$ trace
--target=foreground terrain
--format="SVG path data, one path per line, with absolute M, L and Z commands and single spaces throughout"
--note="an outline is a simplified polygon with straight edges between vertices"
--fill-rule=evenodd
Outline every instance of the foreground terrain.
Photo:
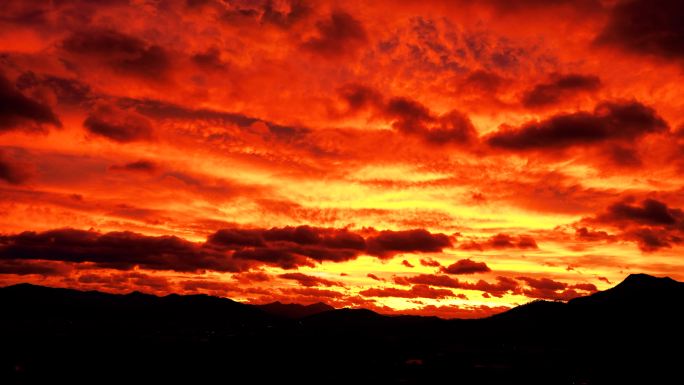
M 283 383 L 442 383 L 465 384 L 684 384 L 682 365 L 684 283 L 637 273 L 611 289 L 564 303 L 537 301 L 489 318 L 476 320 L 444 320 L 432 317 L 385 316 L 363 309 L 333 309 L 323 304 L 307 306 L 275 304 L 255 306 L 203 295 L 158 297 L 139 293 L 119 295 L 42 287 L 24 284 L 0 288 L 0 341 L 0 383 L 73 383 L 190 381 L 194 383 L 256 383 L 276 381 Z

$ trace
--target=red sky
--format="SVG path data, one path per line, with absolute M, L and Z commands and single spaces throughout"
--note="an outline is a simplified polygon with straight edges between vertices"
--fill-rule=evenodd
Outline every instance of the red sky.
M 388 313 L 432 314 L 447 317 L 480 317 L 535 299 L 566 299 L 610 287 L 630 273 L 641 272 L 684 280 L 684 176 L 684 32 L 681 1 L 607 0 L 314 1 L 146 0 L 71 1 L 11 0 L 0 3 L 0 285 L 19 282 L 116 292 L 206 293 L 254 303 L 279 301 L 364 307 Z

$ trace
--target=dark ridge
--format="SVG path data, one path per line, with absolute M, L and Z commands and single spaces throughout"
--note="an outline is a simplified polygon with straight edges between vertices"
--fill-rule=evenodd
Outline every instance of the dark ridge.
M 169 295 L 162 297 L 136 292 L 124 295 L 36 286 L 23 284 L 0 288 L 0 342 L 0 384 L 87 383 L 105 380 L 109 382 L 171 382 L 214 383 L 218 378 L 229 383 L 293 382 L 299 384 L 348 384 L 357 382 L 383 384 L 417 384 L 454 382 L 474 384 L 682 384 L 680 348 L 684 345 L 683 283 L 669 279 L 634 274 L 614 288 L 566 302 L 535 301 L 490 318 L 474 320 L 443 320 L 435 317 L 385 316 L 366 309 L 330 309 L 326 304 L 296 305 L 279 303 L 264 305 L 275 309 L 326 310 L 298 318 L 285 317 L 256 306 L 205 295 Z
M 254 306 L 270 314 L 287 318 L 294 319 L 302 318 L 316 314 L 335 310 L 335 308 L 324 303 L 320 302 L 308 305 L 294 304 L 295 303 L 288 304 L 284 304 L 277 300 L 276 302 Z
M 640 306 L 650 308 L 656 306 L 666 306 L 671 301 L 671 297 L 676 297 L 684 295 L 684 283 L 679 282 L 667 277 L 656 277 L 645 274 L 631 274 L 624 280 L 614 287 L 601 292 L 585 297 L 581 297 L 568 301 L 569 304 L 575 306 L 579 305 Z
M 517 318 L 521 320 L 552 320 L 561 317 L 565 314 L 566 304 L 562 302 L 541 300 L 537 300 L 521 305 L 502 313 L 491 316 L 490 319 L 512 319 Z

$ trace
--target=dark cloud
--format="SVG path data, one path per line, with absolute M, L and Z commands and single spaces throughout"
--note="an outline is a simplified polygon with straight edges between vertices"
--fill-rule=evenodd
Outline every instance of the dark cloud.
M 157 45 L 150 44 L 136 37 L 126 35 L 116 31 L 96 29 L 82 31 L 73 33 L 63 41 L 62 48 L 67 52 L 81 57 L 90 58 L 106 64 L 113 69 L 126 74 L 138 76 L 145 79 L 163 79 L 171 69 L 171 58 L 169 53 L 163 48 Z
M 0 274 L 27 275 L 33 275 L 33 274 L 45 276 L 60 276 L 69 274 L 72 270 L 70 266 L 62 262 L 44 261 L 12 260 L 6 260 L 0 259 Z
M 207 242 L 224 246 L 228 248 L 255 247 L 265 247 L 265 241 L 261 235 L 261 230 L 241 229 L 221 229 L 208 237 Z
M 394 125 L 399 131 L 408 132 L 413 132 L 425 130 L 424 125 L 428 122 L 433 120 L 432 114 L 428 108 L 416 101 L 408 98 L 400 97 L 394 97 L 387 102 L 383 109 L 384 115 L 395 120 Z
M 80 275 L 77 281 L 82 284 L 89 285 L 94 285 L 120 291 L 129 291 L 133 290 L 158 292 L 166 294 L 171 290 L 171 283 L 167 278 L 138 272 L 125 272 L 123 273 L 112 273 L 108 274 L 94 273 L 89 273 Z
M 448 274 L 467 274 L 484 273 L 492 270 L 483 262 L 476 262 L 469 259 L 462 259 L 446 267 L 442 267 L 441 271 Z
M 534 298 L 552 300 L 560 300 L 565 301 L 587 294 L 585 293 L 579 293 L 578 290 L 580 291 L 592 293 L 598 290 L 595 285 L 588 283 L 580 283 L 571 285 L 566 283 L 557 281 L 547 278 L 538 278 L 526 277 L 522 277 L 518 277 L 517 279 L 525 282 L 529 289 L 523 289 L 523 294 L 530 298 Z
M 158 165 L 150 160 L 139 160 L 134 162 L 117 165 L 113 165 L 108 169 L 115 171 L 127 171 L 136 172 L 153 173 L 158 170 Z
M 588 283 L 580 283 L 572 285 L 546 278 L 518 277 L 517 279 L 525 283 L 528 287 L 522 287 L 519 282 L 512 278 L 500 276 L 496 278 L 496 284 L 481 280 L 474 283 L 462 281 L 445 275 L 433 274 L 422 274 L 414 276 L 394 277 L 394 283 L 401 285 L 408 285 L 444 287 L 454 289 L 481 291 L 486 298 L 493 296 L 499 298 L 508 293 L 519 295 L 525 295 L 531 298 L 539 298 L 555 300 L 567 300 L 582 295 L 578 291 L 593 293 L 598 290 L 595 285 Z M 402 291 L 407 295 L 406 291 Z
M 52 93 L 58 103 L 68 105 L 80 105 L 90 101 L 93 96 L 90 86 L 76 79 L 66 78 L 51 75 L 37 74 L 31 71 L 22 73 L 17 79 L 16 86 L 20 91 L 31 90 L 41 90 L 45 89 Z
M 100 267 L 127 270 L 137 267 L 155 270 L 169 270 L 185 272 L 196 272 L 204 270 L 227 271 L 239 271 L 247 268 L 248 264 L 232 260 L 224 253 L 201 244 L 193 243 L 174 236 L 147 236 L 130 232 L 113 232 L 101 234 L 97 232 L 72 229 L 59 229 L 42 232 L 24 232 L 19 234 L 0 236 L 0 260 L 43 260 L 77 262 L 91 262 Z
M 637 102 L 629 102 L 619 103 L 607 102 L 598 105 L 593 112 L 580 112 L 555 115 L 545 120 L 528 123 L 518 128 L 504 128 L 490 135 L 485 139 L 490 146 L 520 151 L 543 149 L 560 149 L 578 145 L 587 145 L 614 140 L 630 141 L 650 133 L 667 131 L 668 125 L 652 108 Z
M 209 4 L 214 4 L 223 12 L 221 20 L 230 25 L 244 26 L 246 22 L 264 25 L 270 25 L 285 29 L 291 28 L 311 14 L 312 8 L 307 0 L 290 0 L 276 1 L 231 3 L 228 10 L 222 1 L 200 0 L 187 0 L 188 6 L 192 8 Z
M 342 249 L 363 250 L 365 247 L 365 241 L 360 235 L 350 232 L 345 229 L 332 229 L 318 228 L 304 225 L 295 227 L 288 226 L 281 228 L 271 228 L 262 232 L 264 239 L 271 241 L 291 242 L 301 245 L 319 245 L 331 248 Z
M 538 247 L 537 242 L 531 237 L 526 235 L 512 236 L 504 233 L 500 233 L 493 236 L 484 242 L 471 241 L 462 243 L 459 247 L 464 250 L 477 250 L 482 251 L 486 249 L 505 249 L 509 248 L 530 249 L 537 249 Z
M 279 139 L 288 140 L 303 138 L 311 131 L 304 127 L 286 126 L 242 114 L 206 109 L 193 109 L 178 105 L 155 100 L 142 99 L 121 99 L 118 104 L 121 108 L 134 110 L 143 115 L 150 118 L 163 120 L 167 119 L 193 121 L 206 121 L 215 124 L 233 124 L 246 130 L 253 130 L 254 123 L 263 123 L 268 128 L 269 134 Z
M 233 258 L 238 260 L 253 261 L 257 261 L 266 264 L 279 267 L 285 269 L 296 269 L 301 266 L 314 267 L 314 263 L 306 257 L 288 249 L 278 248 L 271 248 L 264 247 L 260 248 L 238 249 L 232 255 Z
M 438 144 L 457 143 L 466 144 L 475 142 L 477 135 L 475 128 L 469 118 L 464 114 L 456 110 L 452 110 L 438 118 L 436 124 L 421 133 L 429 143 Z
M 600 215 L 595 219 L 599 222 L 623 224 L 627 222 L 653 226 L 672 226 L 684 220 L 684 213 L 682 210 L 669 208 L 665 203 L 652 199 L 646 199 L 637 205 L 633 205 L 627 202 L 618 202 L 608 207 L 607 212 Z
M 599 45 L 611 45 L 634 53 L 652 55 L 668 59 L 684 59 L 684 25 L 681 21 L 681 17 L 684 13 L 684 3 L 679 0 L 661 0 L 656 3 L 646 0 L 621 0 L 613 9 L 610 17 L 602 32 L 597 36 L 596 41 Z
M 499 298 L 508 293 L 517 294 L 521 293 L 520 285 L 517 281 L 511 278 L 500 276 L 496 277 L 497 283 L 492 283 L 480 280 L 476 283 L 469 283 L 464 285 L 464 289 L 475 290 L 481 291 L 489 295 Z
M 340 96 L 347 106 L 348 112 L 354 112 L 366 109 L 371 107 L 376 108 L 382 106 L 383 100 L 383 95 L 378 91 L 370 87 L 358 84 L 347 84 L 337 90 Z
M 481 291 L 488 295 L 500 297 L 509 292 L 515 294 L 521 294 L 521 289 L 519 283 L 514 279 L 501 276 L 496 277 L 497 283 L 492 283 L 482 280 L 473 283 L 459 280 L 446 275 L 434 274 L 421 274 L 419 275 L 404 277 L 395 277 L 394 282 L 401 285 L 405 285 L 416 284 L 450 288 L 455 289 L 459 289 Z
M 337 281 L 330 280 L 319 277 L 308 275 L 301 273 L 287 273 L 285 274 L 280 274 L 278 277 L 282 279 L 293 280 L 299 283 L 300 285 L 308 287 L 321 286 L 330 287 L 334 286 L 341 287 L 345 286 L 343 284 Z
M 532 108 L 542 107 L 557 104 L 574 95 L 579 93 L 596 91 L 600 88 L 601 82 L 599 78 L 592 75 L 570 74 L 558 75 L 549 82 L 539 84 L 527 92 L 523 95 L 522 102 L 525 107 Z
M 338 89 L 338 94 L 347 106 L 347 113 L 353 113 L 367 109 L 373 111 L 377 116 L 392 122 L 392 127 L 398 131 L 408 135 L 414 135 L 420 137 L 429 144 L 437 145 L 456 144 L 473 144 L 477 139 L 477 131 L 468 117 L 458 110 L 453 110 L 439 116 L 431 112 L 426 106 L 415 100 L 404 97 L 386 97 L 378 91 L 370 87 L 353 83 L 344 86 Z
M 122 109 L 114 106 L 103 105 L 95 109 L 84 121 L 83 125 L 89 132 L 109 139 L 120 143 L 147 140 L 152 139 L 153 131 L 150 121 L 136 112 Z
M 318 35 L 304 42 L 301 46 L 305 49 L 325 57 L 338 57 L 354 51 L 367 40 L 366 32 L 361 22 L 349 14 L 341 11 L 332 12 L 329 19 L 320 20 L 316 24 Z
M 441 116 L 434 116 L 429 109 L 416 101 L 401 97 L 396 97 L 389 100 L 381 112 L 388 118 L 393 120 L 393 127 L 401 132 L 420 136 L 430 144 L 445 144 L 452 143 L 465 144 L 474 142 L 477 136 L 476 131 L 469 118 L 457 110 L 453 110 Z
M 485 93 L 494 94 L 506 83 L 505 79 L 495 73 L 482 70 L 476 70 L 468 75 L 462 82 L 462 87 L 463 91 L 473 93 Z
M 15 129 L 40 132 L 44 131 L 44 125 L 50 125 L 56 127 L 61 127 L 62 125 L 59 119 L 49 106 L 29 98 L 22 94 L 3 73 L 0 73 L 0 133 Z
M 301 266 L 313 266 L 313 262 L 341 262 L 354 259 L 363 254 L 373 255 L 382 258 L 389 258 L 400 252 L 431 252 L 440 251 L 451 244 L 447 236 L 443 234 L 433 234 L 423 229 L 400 231 L 381 231 L 366 238 L 347 229 L 322 228 L 303 225 L 295 227 L 291 226 L 267 229 L 222 229 L 208 237 L 207 243 L 224 249 L 235 250 L 233 257 L 238 259 L 255 260 L 289 269 Z
M 670 233 L 650 228 L 639 228 L 628 231 L 624 234 L 624 238 L 637 242 L 641 250 L 649 252 L 656 251 L 663 248 L 671 248 L 673 243 L 682 243 L 684 240 L 681 235 L 673 235 Z
M 592 217 L 582 219 L 579 223 L 595 226 L 606 226 L 615 228 L 619 231 L 616 235 L 607 237 L 609 240 L 618 239 L 636 242 L 641 250 L 649 252 L 664 248 L 670 248 L 674 244 L 684 243 L 684 211 L 677 208 L 670 208 L 665 203 L 652 199 L 645 199 L 639 203 L 635 203 L 628 200 L 617 202 L 609 206 L 604 212 Z M 587 230 L 587 234 L 601 235 L 606 232 Z
M 407 260 L 402 260 L 402 265 L 404 265 L 405 267 L 412 268 L 416 267 Z
M 549 290 L 555 291 L 558 290 L 562 290 L 569 286 L 565 283 L 557 281 L 547 278 L 540 278 L 540 279 L 528 277 L 517 277 L 517 279 L 525 282 L 529 286 L 536 289 Z
M 191 56 L 191 60 L 199 67 L 204 70 L 223 70 L 228 68 L 228 65 L 221 58 L 219 49 L 214 48 L 203 52 L 197 53 Z
M 431 267 L 439 267 L 441 266 L 440 262 L 429 258 L 425 258 L 427 259 L 420 259 L 420 263 L 422 266 Z
M 18 185 L 27 181 L 31 176 L 30 166 L 23 162 L 17 160 L 12 157 L 10 152 L 7 152 L 0 149 L 0 180 L 4 181 L 10 184 Z
M 386 297 L 409 298 L 422 298 L 441 299 L 455 296 L 451 290 L 443 289 L 435 289 L 425 285 L 414 285 L 409 289 L 387 288 L 371 288 L 359 292 L 359 295 L 366 297 Z
M 395 231 L 382 231 L 377 234 L 366 239 L 368 253 L 383 258 L 390 257 L 397 253 L 406 252 L 440 252 L 444 249 L 452 245 L 451 240 L 445 234 L 432 234 L 426 230 L 422 229 L 413 229 L 415 230 Z
M 576 233 L 575 234 L 577 238 L 586 241 L 611 241 L 615 240 L 615 236 L 611 235 L 604 231 L 598 231 L 589 229 L 586 227 L 581 227 L 576 229 Z
M 570 286 L 571 288 L 584 291 L 590 292 L 594 292 L 598 291 L 597 287 L 593 284 L 589 283 L 579 283 Z
M 405 277 L 395 277 L 395 283 L 404 285 L 415 284 L 458 289 L 459 288 L 464 288 L 464 283 L 459 282 L 459 280 L 445 275 L 423 274 L 413 276 Z

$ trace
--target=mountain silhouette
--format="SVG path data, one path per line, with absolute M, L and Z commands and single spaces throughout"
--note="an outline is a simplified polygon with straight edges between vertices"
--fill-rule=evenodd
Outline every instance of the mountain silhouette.
M 234 383 L 277 382 L 310 383 L 367 383 L 562 384 L 682 384 L 681 357 L 684 293 L 684 284 L 670 279 L 637 274 L 608 290 L 566 302 L 535 301 L 482 320 L 445 320 L 434 317 L 380 315 L 367 309 L 334 309 L 324 304 L 302 305 L 275 303 L 263 305 L 250 305 L 206 295 L 169 295 L 161 297 L 136 292 L 125 295 L 44 287 L 24 284 L 0 288 L 0 342 L 0 384 L 123 382 L 221 382 Z
M 296 319 L 333 310 L 336 308 L 321 302 L 308 305 L 294 304 L 284 304 L 278 301 L 261 305 L 256 305 L 254 306 L 270 314 L 287 318 Z

